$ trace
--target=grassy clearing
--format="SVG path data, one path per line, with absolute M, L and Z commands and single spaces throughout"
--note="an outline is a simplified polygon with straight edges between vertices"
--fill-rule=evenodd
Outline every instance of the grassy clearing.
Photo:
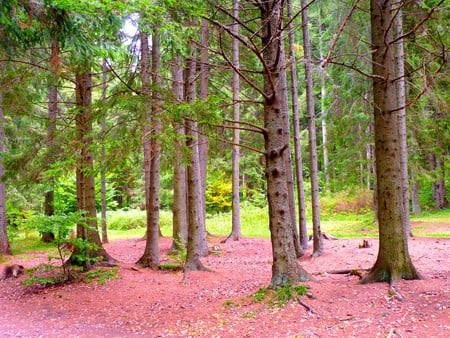
M 374 216 L 372 212 L 362 214 L 340 213 L 329 214 L 323 213 L 321 223 L 322 231 L 340 238 L 378 237 L 378 228 L 374 220 Z M 145 211 L 135 210 L 128 211 L 116 211 L 108 213 L 108 235 L 111 240 L 117 239 L 138 238 L 144 236 L 145 232 L 146 216 Z M 411 215 L 413 226 L 413 235 L 421 237 L 450 238 L 450 210 L 441 210 L 424 212 L 419 215 Z M 242 206 L 241 213 L 242 233 L 244 237 L 270 238 L 268 215 L 268 209 L 249 206 Z M 32 252 L 45 251 L 52 255 L 56 253 L 55 245 L 41 242 L 39 234 L 34 231 L 18 231 L 11 239 L 12 252 L 16 255 L 29 256 Z M 231 212 L 211 215 L 207 215 L 206 223 L 208 232 L 218 236 L 227 236 L 231 230 Z M 164 236 L 172 236 L 172 213 L 168 211 L 160 211 L 160 218 L 161 230 Z M 312 225 L 308 223 L 308 232 L 312 234 Z

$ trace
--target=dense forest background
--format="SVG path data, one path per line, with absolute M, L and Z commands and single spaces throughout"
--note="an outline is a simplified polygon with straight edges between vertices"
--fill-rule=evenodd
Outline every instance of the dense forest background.
M 254 37 L 264 30 L 255 17 L 260 1 L 84 1 L 46 0 L 40 1 L 2 0 L 0 15 L 0 126 L 1 177 L 5 190 L 0 191 L 5 207 L 3 220 L 11 232 L 38 215 L 67 215 L 80 209 L 83 185 L 95 193 L 95 206 L 86 206 L 92 216 L 98 215 L 106 224 L 106 211 L 147 209 L 147 224 L 152 217 L 159 223 L 159 210 L 175 211 L 179 165 L 198 171 L 200 204 L 208 216 L 248 207 L 266 208 L 267 190 L 265 173 L 264 104 L 263 50 Z M 367 2 L 322 0 L 308 3 L 292 1 L 282 13 L 285 51 L 284 62 L 289 85 L 288 96 L 293 170 L 299 166 L 300 175 L 291 174 L 304 192 L 296 197 L 296 203 L 314 217 L 321 214 L 314 207 L 314 198 L 318 197 L 321 213 L 372 213 L 376 205 L 375 159 L 370 12 Z M 413 212 L 449 208 L 450 160 L 450 70 L 448 66 L 450 7 L 445 1 L 402 1 L 405 96 L 403 107 L 406 111 L 407 169 L 409 185 L 408 207 Z M 199 165 L 192 161 L 192 140 L 197 142 Z M 184 186 L 196 177 L 185 173 Z M 308 29 L 310 45 L 305 43 L 305 24 Z M 308 95 L 308 73 L 313 87 Z

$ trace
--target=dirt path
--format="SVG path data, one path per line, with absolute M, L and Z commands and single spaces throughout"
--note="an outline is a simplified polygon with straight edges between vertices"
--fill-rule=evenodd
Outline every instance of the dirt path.
M 138 335 L 149 337 L 425 337 L 450 337 L 450 266 L 449 259 L 450 239 L 415 238 L 410 241 L 410 252 L 414 263 L 425 279 L 417 281 L 401 281 L 399 285 L 404 302 L 389 296 L 387 284 L 359 285 L 356 276 L 327 274 L 326 271 L 338 269 L 369 268 L 376 260 L 377 240 L 371 238 L 369 249 L 358 249 L 361 239 L 326 240 L 325 245 L 326 253 L 320 257 L 312 259 L 309 252 L 299 261 L 309 272 L 315 273 L 316 281 L 307 283 L 316 299 L 302 298 L 314 314 L 295 301 L 282 308 L 272 307 L 252 301 L 250 294 L 269 284 L 271 273 L 270 240 L 248 239 L 226 245 L 220 244 L 221 254 L 213 254 L 202 261 L 215 272 L 192 272 L 187 283 L 182 283 L 182 272 L 155 272 L 145 269 L 137 271 L 130 268 L 143 251 L 144 243 L 133 240 L 119 240 L 107 245 L 108 252 L 121 261 L 119 272 L 121 278 L 104 284 L 75 284 L 46 290 L 39 293 L 26 293 L 20 283 L 21 279 L 10 279 L 0 283 L 0 337 L 126 337 Z M 28 267 L 47 260 L 43 254 L 36 253 L 26 260 L 14 259 Z M 165 237 L 161 242 L 162 254 L 166 253 L 171 241 Z

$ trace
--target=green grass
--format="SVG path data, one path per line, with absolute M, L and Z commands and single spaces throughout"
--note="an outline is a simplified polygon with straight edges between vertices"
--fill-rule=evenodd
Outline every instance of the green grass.
M 373 212 L 364 214 L 351 214 L 347 213 L 331 214 L 322 214 L 321 225 L 322 231 L 339 238 L 378 237 L 378 228 L 374 220 Z M 110 240 L 142 237 L 145 233 L 145 211 L 135 210 L 128 211 L 116 211 L 108 213 L 108 236 Z M 450 210 L 424 212 L 419 215 L 411 215 L 413 226 L 413 235 L 423 237 L 450 238 Z M 244 237 L 270 238 L 268 215 L 267 208 L 260 208 L 244 205 L 241 210 L 242 233 Z M 42 243 L 37 232 L 29 231 L 25 233 L 21 231 L 12 238 L 11 245 L 12 250 L 15 255 L 28 255 L 34 251 L 46 251 L 51 255 L 57 254 L 54 244 Z M 231 231 L 231 212 L 211 215 L 207 215 L 206 224 L 208 232 L 214 235 L 226 237 Z M 164 236 L 172 236 L 172 213 L 168 211 L 160 211 L 160 218 L 161 229 Z M 312 234 L 312 226 L 309 221 L 307 225 L 309 234 Z
M 443 209 L 445 210 L 425 211 L 417 215 L 411 214 L 411 220 L 413 221 L 430 222 L 434 222 L 438 223 L 442 222 L 446 223 L 450 223 L 450 209 Z

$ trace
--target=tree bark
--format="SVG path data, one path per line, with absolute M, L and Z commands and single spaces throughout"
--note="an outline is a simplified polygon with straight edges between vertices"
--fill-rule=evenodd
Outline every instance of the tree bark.
M 175 146 L 173 183 L 174 185 L 173 210 L 173 240 L 171 250 L 173 252 L 184 252 L 187 244 L 188 236 L 187 198 L 187 183 L 186 161 L 184 161 L 184 153 L 183 151 L 185 135 L 183 123 L 176 121 L 174 121 L 173 125 L 175 133 L 175 138 L 174 142 Z M 181 57 L 177 57 L 173 62 L 172 67 L 172 89 L 175 99 L 180 103 L 184 101 L 183 72 L 181 64 Z
M 200 61 L 200 81 L 199 96 L 200 100 L 206 100 L 208 97 L 209 71 L 208 38 L 208 20 L 204 18 L 201 21 L 201 38 Z M 202 227 L 206 230 L 206 185 L 207 173 L 208 155 L 209 141 L 204 129 L 205 128 L 201 128 L 198 135 L 199 141 L 198 148 L 199 146 L 200 175 L 201 173 L 201 208 L 202 216 L 201 220 L 203 224 Z
M 261 16 L 262 52 L 262 57 L 264 61 L 264 115 L 267 189 L 269 208 L 269 222 L 271 234 L 272 251 L 273 255 L 271 287 L 277 287 L 294 284 L 301 280 L 308 280 L 308 274 L 298 263 L 295 249 L 289 195 L 287 163 L 285 153 L 290 151 L 288 122 L 287 93 L 287 87 L 284 42 L 282 32 L 282 15 L 283 7 L 281 1 L 268 1 L 259 4 Z
M 306 97 L 307 99 L 308 120 L 309 142 L 310 166 L 311 193 L 312 205 L 313 238 L 313 256 L 320 256 L 323 252 L 323 243 L 321 231 L 320 220 L 319 192 L 318 173 L 318 160 L 316 134 L 313 86 L 311 54 L 308 23 L 307 0 L 301 0 L 302 12 L 302 27 L 305 62 Z
M 94 175 L 93 156 L 91 148 L 92 144 L 92 125 L 93 121 L 91 108 L 92 96 L 92 76 L 88 68 L 79 71 L 76 75 L 76 101 L 77 107 L 76 120 L 77 140 L 80 148 L 79 161 L 76 169 L 77 203 L 78 210 L 83 212 L 84 222 L 87 226 L 80 224 L 77 225 L 77 237 L 84 239 L 96 246 L 96 247 L 86 252 L 87 257 L 98 259 L 108 262 L 109 264 L 113 264 L 113 260 L 103 247 L 100 238 L 98 231 L 95 198 L 95 188 Z M 79 264 L 77 260 L 76 256 L 80 254 L 79 248 L 75 248 L 73 253 L 69 260 L 70 263 Z M 89 262 L 83 262 L 86 269 Z
M 6 189 L 4 179 L 3 181 L 4 173 L 3 156 L 6 150 L 4 128 L 4 119 L 3 96 L 2 89 L 0 86 L 0 254 L 7 255 L 11 255 L 11 250 L 7 232 L 6 200 Z M 0 71 L 2 67 L 0 63 Z
M 403 35 L 403 25 L 402 2 L 398 2 L 393 9 L 395 13 L 393 20 L 393 34 L 395 39 L 399 39 L 394 45 L 394 56 L 397 100 L 397 104 L 399 123 L 400 151 L 401 157 L 401 167 L 402 189 L 405 214 L 405 230 L 408 235 L 412 236 L 409 212 L 409 201 L 408 158 L 407 137 L 406 114 L 406 83 L 404 65 L 405 61 L 404 44 L 403 38 L 399 38 Z
M 401 173 L 401 153 L 402 149 L 399 123 L 399 113 L 396 94 L 394 53 L 392 43 L 393 38 L 392 23 L 392 1 L 371 0 L 371 17 L 373 72 L 373 85 L 375 136 L 375 151 L 377 178 L 378 211 L 379 233 L 379 249 L 377 259 L 369 274 L 363 279 L 362 283 L 377 281 L 385 281 L 391 284 L 400 279 L 416 279 L 420 278 L 410 258 L 408 248 L 408 237 L 406 232 L 404 203 L 403 184 Z
M 103 162 L 101 165 L 101 223 L 102 243 L 108 243 L 108 237 L 106 215 L 107 210 L 106 195 L 106 168 Z M 103 103 L 106 101 L 107 81 L 107 64 L 104 58 L 102 65 L 102 95 L 101 99 Z M 103 114 L 100 127 L 101 129 L 102 138 L 101 157 L 104 159 L 106 155 L 105 150 L 106 123 L 105 113 Z
M 147 110 L 145 132 L 144 137 L 145 151 L 146 173 L 148 172 L 146 198 L 147 225 L 146 238 L 146 245 L 143 256 L 138 260 L 138 264 L 154 269 L 158 269 L 160 264 L 159 251 L 159 211 L 160 169 L 161 143 L 159 139 L 161 128 L 159 113 L 161 104 L 160 89 L 161 80 L 160 73 L 160 57 L 159 34 L 158 29 L 154 27 L 152 33 L 152 67 L 151 71 L 152 85 L 151 97 L 152 101 L 151 107 L 151 111 Z M 142 77 L 146 80 L 148 67 L 143 63 L 149 60 L 144 54 L 148 54 L 148 37 L 145 33 L 141 35 L 142 61 Z
M 233 72 L 232 86 L 233 100 L 233 119 L 234 121 L 232 155 L 232 232 L 224 242 L 237 241 L 241 239 L 240 204 L 240 146 L 240 132 L 239 128 L 240 114 L 240 80 L 238 72 L 235 69 Z M 234 69 L 240 68 L 239 49 L 239 42 L 237 38 L 239 31 L 239 26 L 237 20 L 239 17 L 239 0 L 234 0 L 233 5 L 233 16 L 235 19 L 231 28 L 233 34 L 232 41 L 232 60 Z
M 306 210 L 303 175 L 303 166 L 301 149 L 300 126 L 300 120 L 298 102 L 298 91 L 297 66 L 295 52 L 295 35 L 292 22 L 293 15 L 292 0 L 288 0 L 288 18 L 289 22 L 288 26 L 290 51 L 291 81 L 292 108 L 293 116 L 294 147 L 295 169 L 295 175 L 297 183 L 297 194 L 299 213 L 299 241 L 302 248 L 306 249 L 308 246 L 308 237 L 306 219 Z M 297 257 L 299 254 L 297 251 Z
M 54 160 L 53 156 L 56 150 L 55 147 L 54 140 L 56 129 L 56 121 L 58 113 L 58 76 L 60 65 L 60 49 L 58 41 L 52 38 L 50 41 L 51 52 L 50 57 L 50 64 L 51 78 L 49 88 L 48 101 L 48 114 L 47 137 L 48 155 L 46 158 L 46 166 L 51 166 Z M 45 215 L 50 216 L 54 215 L 54 194 L 53 187 L 54 179 L 50 178 L 49 183 L 51 187 L 44 195 L 44 211 Z M 52 242 L 55 237 L 53 233 L 49 232 L 43 232 L 41 239 L 44 242 Z
M 205 269 L 199 258 L 208 254 L 208 249 L 206 239 L 206 230 L 204 226 L 202 207 L 202 200 L 201 196 L 202 192 L 199 147 L 198 127 L 196 121 L 188 117 L 184 117 L 185 132 L 187 137 L 186 144 L 189 151 L 189 163 L 187 171 L 188 209 L 188 238 L 186 262 L 184 267 L 185 271 L 200 270 Z M 196 88 L 195 84 L 196 70 L 197 65 L 195 47 L 191 42 L 192 52 L 192 57 L 186 60 L 185 96 L 186 102 L 191 102 L 195 101 L 196 95 Z

